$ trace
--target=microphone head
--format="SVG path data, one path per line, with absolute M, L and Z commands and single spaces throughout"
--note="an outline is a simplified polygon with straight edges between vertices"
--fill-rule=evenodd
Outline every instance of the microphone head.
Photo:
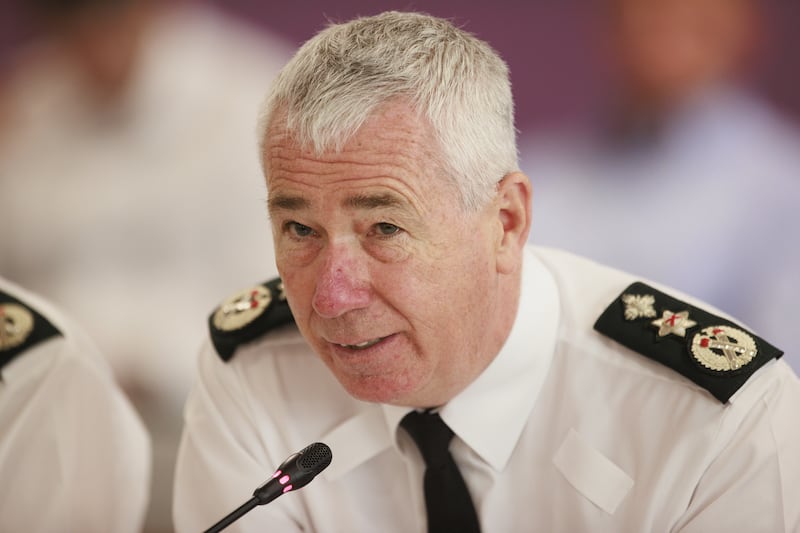
M 293 454 L 284 461 L 269 480 L 255 490 L 254 495 L 258 500 L 258 504 L 267 503 L 281 494 L 304 487 L 332 462 L 332 450 L 324 443 L 316 442 Z
M 297 463 L 300 470 L 308 473 L 312 478 L 329 466 L 332 460 L 332 451 L 326 444 L 319 442 L 311 444 L 299 452 L 300 456 Z M 311 480 L 310 478 L 306 483 Z
M 296 472 L 292 478 L 293 489 L 297 489 L 302 487 L 309 483 L 312 479 L 330 465 L 332 458 L 332 453 L 330 448 L 325 443 L 317 442 L 306 447 L 299 452 L 296 461 Z

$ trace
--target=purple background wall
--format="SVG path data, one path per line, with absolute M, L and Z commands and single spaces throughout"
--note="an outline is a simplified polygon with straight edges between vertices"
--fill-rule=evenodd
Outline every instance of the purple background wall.
M 286 38 L 298 45 L 326 25 L 328 20 L 338 21 L 391 9 L 423 11 L 452 19 L 461 26 L 490 42 L 510 64 L 518 110 L 518 124 L 521 131 L 546 126 L 555 121 L 580 116 L 595 109 L 610 88 L 608 75 L 598 44 L 601 30 L 598 3 L 590 0 L 496 0 L 492 2 L 461 0 L 396 1 L 342 0 L 335 2 L 320 0 L 287 1 L 261 0 L 218 0 L 212 3 L 241 15 L 257 25 Z M 793 0 L 753 0 L 765 3 L 767 18 L 765 53 L 752 70 L 751 82 L 796 119 L 800 118 L 800 3 Z M 13 5 L 20 0 L 0 0 L 0 75 L 6 53 L 12 45 L 23 40 L 31 32 L 15 14 Z
M 327 20 L 340 21 L 389 9 L 418 10 L 452 19 L 461 26 L 490 42 L 510 64 L 518 112 L 518 126 L 522 131 L 545 126 L 553 121 L 580 116 L 595 109 L 610 89 L 608 71 L 598 46 L 602 32 L 599 3 L 589 0 L 559 0 L 555 2 L 540 0 L 496 0 L 492 2 L 460 0 L 398 1 L 341 0 L 335 3 L 318 0 L 306 0 L 299 2 L 266 2 L 262 0 L 227 0 L 218 3 L 299 44 L 325 25 Z M 751 71 L 750 82 L 795 118 L 800 118 L 800 3 L 793 0 L 754 0 L 764 3 L 767 23 L 763 55 Z

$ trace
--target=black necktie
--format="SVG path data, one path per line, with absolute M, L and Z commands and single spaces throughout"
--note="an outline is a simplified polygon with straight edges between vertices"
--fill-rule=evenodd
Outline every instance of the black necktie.
M 401 425 L 414 440 L 426 463 L 424 482 L 424 489 L 428 519 L 428 533 L 480 533 L 478 518 L 467 487 L 449 451 L 449 444 L 453 436 L 452 430 L 448 427 L 437 413 L 413 411 L 403 418 Z

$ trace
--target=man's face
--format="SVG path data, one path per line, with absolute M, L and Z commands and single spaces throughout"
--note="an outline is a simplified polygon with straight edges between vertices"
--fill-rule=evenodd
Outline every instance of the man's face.
M 495 251 L 503 225 L 490 206 L 478 213 L 465 213 L 454 185 L 443 174 L 432 153 L 436 146 L 428 125 L 399 104 L 389 105 L 376 112 L 340 152 L 318 155 L 299 149 L 282 128 L 271 128 L 265 141 L 265 165 L 268 177 L 269 203 L 278 267 L 295 320 L 303 335 L 349 393 L 362 400 L 413 406 L 433 406 L 446 402 L 475 378 L 496 355 L 500 341 L 486 330 L 497 305 L 497 270 Z

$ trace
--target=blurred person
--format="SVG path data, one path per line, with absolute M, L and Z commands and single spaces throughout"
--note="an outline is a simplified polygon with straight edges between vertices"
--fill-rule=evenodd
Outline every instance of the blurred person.
M 531 182 L 518 168 L 514 109 L 507 65 L 488 44 L 441 19 L 414 13 L 389 12 L 329 26 L 304 44 L 275 81 L 262 113 L 261 152 L 279 277 L 227 298 L 209 317 L 210 338 L 200 354 L 200 372 L 188 400 L 176 474 L 174 509 L 177 532 L 202 531 L 238 507 L 288 455 L 304 448 L 303 469 L 325 464 L 331 457 L 308 443 L 324 442 L 332 449 L 332 462 L 309 486 L 244 515 L 231 531 L 463 532 L 794 531 L 800 526 L 800 433 L 800 383 L 774 346 L 701 302 L 571 254 L 526 244 L 531 225 Z M 277 495 L 308 479 L 291 462 L 255 492 Z
M 148 435 L 139 417 L 116 382 L 107 362 L 82 330 L 44 299 L 0 277 L 0 473 L 0 530 L 38 533 L 65 532 L 140 533 L 144 521 L 149 491 L 151 451 Z
M 800 135 L 795 127 L 745 85 L 747 70 L 758 57 L 767 20 L 757 0 L 610 0 L 606 1 L 610 65 L 614 74 L 613 94 L 602 113 L 584 126 L 567 126 L 559 131 L 535 131 L 521 140 L 522 167 L 532 176 L 537 195 L 531 241 L 546 245 L 558 245 L 608 264 L 671 284 L 733 314 L 784 349 L 792 347 L 794 325 L 799 322 L 800 272 L 800 214 L 795 205 L 800 197 Z M 790 363 L 800 369 L 800 355 L 790 354 Z
M 152 433 L 155 447 L 154 506 L 168 505 L 181 408 L 195 370 L 194 359 L 206 309 L 241 279 L 258 279 L 276 272 L 269 237 L 261 229 L 264 222 L 264 192 L 254 145 L 255 114 L 266 87 L 292 49 L 287 43 L 202 3 L 143 0 L 38 0 L 19 5 L 34 12 L 41 36 L 19 50 L 5 83 L 5 115 L 0 136 L 0 227 L 14 229 L 0 233 L 0 272 L 49 297 L 76 316 L 108 357 L 117 378 L 139 408 Z M 158 512 L 168 523 L 169 511 Z

